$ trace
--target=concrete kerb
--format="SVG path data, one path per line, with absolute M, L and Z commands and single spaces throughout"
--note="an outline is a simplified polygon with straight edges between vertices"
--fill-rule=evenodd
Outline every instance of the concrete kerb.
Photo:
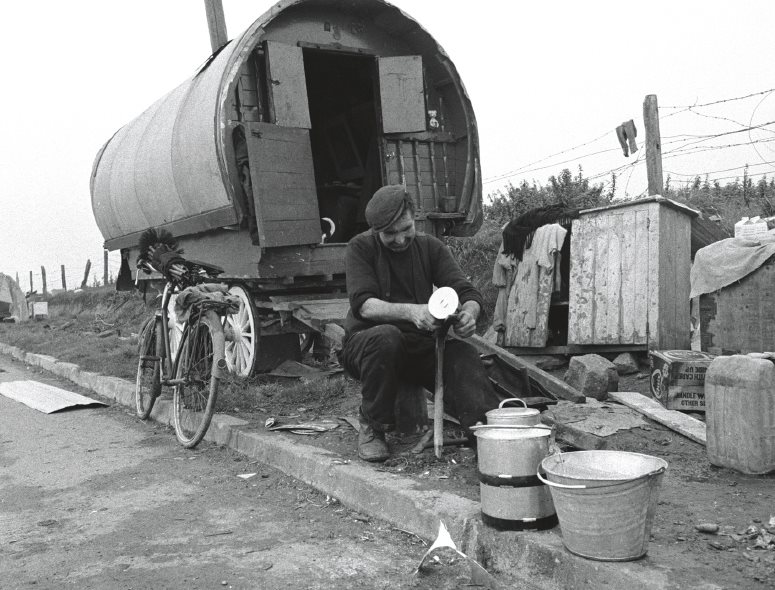
M 508 580 L 527 582 L 530 586 L 550 589 L 573 588 L 626 587 L 630 590 L 669 588 L 668 575 L 642 562 L 618 563 L 594 562 L 570 554 L 563 548 L 558 532 L 499 533 L 483 526 L 479 518 L 479 503 L 453 494 L 436 490 L 424 490 L 413 480 L 356 463 L 343 463 L 336 454 L 267 432 L 253 430 L 245 420 L 217 413 L 206 436 L 207 440 L 225 446 L 278 469 L 337 499 L 346 505 L 428 540 L 435 538 L 441 519 L 462 550 Z M 53 357 L 25 352 L 18 348 L 0 342 L 0 353 L 42 368 L 126 406 L 134 407 L 134 384 L 122 379 L 82 370 L 77 365 L 58 361 Z M 158 399 L 150 418 L 167 426 L 172 423 L 172 402 L 165 399 Z

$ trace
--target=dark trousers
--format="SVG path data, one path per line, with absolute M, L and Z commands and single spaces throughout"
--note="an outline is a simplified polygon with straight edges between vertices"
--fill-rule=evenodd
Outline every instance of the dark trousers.
M 351 334 L 344 345 L 341 360 L 346 371 L 362 383 L 361 413 L 364 420 L 377 430 L 384 431 L 391 430 L 395 424 L 394 408 L 398 383 L 402 381 L 423 386 L 431 391 L 435 390 L 435 335 L 403 332 L 393 325 L 384 324 Z M 461 340 L 451 339 L 446 341 L 444 360 L 444 405 L 446 411 L 457 418 L 465 429 L 479 421 L 486 422 L 485 412 L 497 407 L 499 400 L 477 351 L 473 346 Z

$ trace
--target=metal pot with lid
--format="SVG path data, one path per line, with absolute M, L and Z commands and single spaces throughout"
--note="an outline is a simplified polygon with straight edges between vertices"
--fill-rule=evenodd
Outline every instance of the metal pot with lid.
M 540 414 L 539 410 L 532 408 L 528 408 L 526 403 L 521 398 L 509 398 L 500 402 L 498 408 L 489 411 L 485 414 L 488 425 L 517 425 L 532 426 L 540 423 Z M 503 407 L 507 402 L 520 402 L 524 407 Z
M 557 521 L 550 491 L 535 475 L 541 461 L 548 455 L 553 432 L 551 428 L 540 423 L 540 411 L 528 408 L 524 401 L 518 398 L 509 398 L 501 402 L 498 408 L 486 413 L 487 424 L 470 427 L 477 438 L 481 509 L 484 522 L 499 529 L 521 530 L 551 528 Z M 519 402 L 524 407 L 503 407 L 510 402 Z

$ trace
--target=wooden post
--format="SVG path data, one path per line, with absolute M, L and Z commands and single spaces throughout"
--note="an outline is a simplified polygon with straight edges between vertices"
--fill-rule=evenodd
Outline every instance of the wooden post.
M 46 274 L 45 267 L 41 266 L 42 288 L 42 293 L 44 297 L 47 296 L 47 287 Z
M 103 282 L 103 286 L 107 286 L 109 277 L 108 270 L 108 251 L 104 250 L 103 254 L 104 263 Z
M 228 42 L 227 32 L 222 2 L 222 0 L 204 0 L 212 52 L 214 53 Z
M 91 266 L 91 262 L 90 259 L 87 259 L 83 280 L 81 284 L 81 289 L 83 289 L 87 288 L 87 282 Z
M 661 139 L 659 125 L 658 104 L 656 95 L 647 95 L 644 100 L 643 107 L 643 113 L 646 136 L 646 157 L 648 184 L 648 195 L 661 195 L 663 191 L 663 177 L 661 151 Z
M 32 271 L 29 272 L 29 277 L 30 288 L 29 290 L 31 294 L 33 290 L 33 275 Z
M 61 264 L 61 276 L 62 288 L 63 290 L 67 290 L 66 279 L 65 266 Z

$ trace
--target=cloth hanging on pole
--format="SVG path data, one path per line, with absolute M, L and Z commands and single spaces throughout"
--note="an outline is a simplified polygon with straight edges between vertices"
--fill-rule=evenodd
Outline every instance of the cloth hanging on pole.
M 632 119 L 631 120 L 624 122 L 616 128 L 616 134 L 623 151 L 623 155 L 627 158 L 630 154 L 634 154 L 638 149 L 635 139 L 637 136 L 637 130 Z

